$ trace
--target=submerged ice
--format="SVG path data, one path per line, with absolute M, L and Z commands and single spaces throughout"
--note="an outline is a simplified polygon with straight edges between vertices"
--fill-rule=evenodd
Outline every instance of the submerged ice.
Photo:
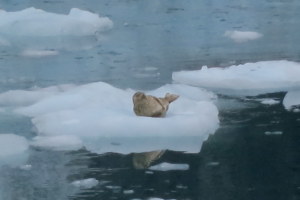
M 264 61 L 253 63 L 249 63 L 222 68 L 213 67 L 213 68 L 202 67 L 202 69 L 194 71 L 188 71 L 174 72 L 172 77 L 175 82 L 177 82 L 210 89 L 219 93 L 242 95 L 255 95 L 273 92 L 288 91 L 296 88 L 300 88 L 300 63 L 282 60 L 280 61 Z
M 28 142 L 24 137 L 9 133 L 9 134 L 0 133 L 0 166 L 4 164 L 15 165 L 19 165 L 23 164 L 26 160 L 27 159 L 27 155 L 26 151 L 27 151 L 29 147 L 29 143 Z
M 10 91 L 0 94 L 0 101 L 4 107 L 6 105 L 15 107 L 15 112 L 32 118 L 32 122 L 37 131 L 38 137 L 34 138 L 32 145 L 49 149 L 60 150 L 77 149 L 83 146 L 90 150 L 101 153 L 110 151 L 124 153 L 148 151 L 160 149 L 168 149 L 192 152 L 200 151 L 201 143 L 218 128 L 218 111 L 213 102 L 216 98 L 214 94 L 202 89 L 184 85 L 176 84 L 166 85 L 152 91 L 146 91 L 147 94 L 151 94 L 157 96 L 164 96 L 166 92 L 174 93 L 180 95 L 180 98 L 170 106 L 166 118 L 137 117 L 133 111 L 132 95 L 136 92 L 130 89 L 124 90 L 117 88 L 103 82 L 97 82 L 78 86 L 55 86 L 48 88 L 36 88 L 30 91 Z M 17 101 L 9 101 L 10 97 L 12 99 L 20 99 Z

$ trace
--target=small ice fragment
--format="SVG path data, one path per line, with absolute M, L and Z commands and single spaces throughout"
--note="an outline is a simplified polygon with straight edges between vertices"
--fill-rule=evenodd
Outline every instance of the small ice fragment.
M 39 57 L 54 56 L 59 54 L 59 52 L 54 50 L 42 50 L 26 49 L 28 50 L 24 50 L 21 54 L 22 56 L 27 57 L 37 58 Z
M 26 170 L 26 171 L 31 169 L 32 167 L 32 165 L 28 164 L 20 166 L 20 169 L 25 170 Z
M 116 190 L 120 190 L 121 188 L 121 186 L 108 185 L 104 187 L 108 188 L 106 189 Z
M 154 174 L 154 172 L 152 171 L 147 171 L 144 173 L 149 174 Z
M 262 104 L 271 105 L 279 104 L 281 102 L 279 100 L 271 99 L 262 99 L 261 102 Z
M 98 186 L 99 181 L 94 178 L 89 178 L 87 179 L 86 179 L 74 181 L 71 183 L 73 186 L 78 187 L 85 189 L 89 189 L 96 186 L 97 184 Z
M 151 168 L 148 169 L 158 171 L 163 171 L 180 170 L 187 170 L 189 169 L 189 165 L 187 164 L 175 164 L 164 162 L 159 164 L 149 167 Z
M 280 131 L 267 131 L 266 130 L 265 135 L 280 135 L 284 132 Z
M 134 192 L 134 190 L 124 190 L 123 193 L 126 194 L 133 194 Z
M 221 163 L 217 162 L 211 162 L 207 163 L 207 166 L 217 166 Z
M 247 42 L 251 40 L 255 40 L 261 38 L 263 35 L 257 32 L 249 31 L 226 31 L 224 34 L 224 36 L 229 38 L 233 40 L 234 42 L 239 43 Z

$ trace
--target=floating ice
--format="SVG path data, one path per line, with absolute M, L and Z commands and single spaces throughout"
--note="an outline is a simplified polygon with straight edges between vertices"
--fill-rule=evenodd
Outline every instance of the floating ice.
M 38 136 L 34 138 L 31 144 L 32 146 L 46 149 L 53 150 L 61 151 L 74 150 L 78 150 L 83 147 L 82 141 L 77 137 L 76 136 L 68 135 L 62 135 L 58 136 L 51 136 L 53 137 L 45 136 Z
M 124 189 L 123 194 L 133 194 L 134 192 L 134 190 L 125 190 Z
M 88 11 L 81 10 L 77 8 L 72 8 L 68 15 L 52 13 L 47 12 L 43 10 L 31 7 L 20 11 L 12 12 L 7 12 L 3 10 L 0 11 L 0 34 L 8 35 L 35 36 L 48 36 L 71 35 L 79 36 L 88 35 L 94 35 L 96 32 L 103 31 L 110 29 L 113 25 L 112 21 L 106 17 L 99 17 L 98 14 L 92 13 Z
M 229 38 L 233 40 L 238 43 L 248 42 L 249 41 L 258 39 L 262 37 L 263 35 L 259 33 L 250 31 L 226 31 L 224 34 L 224 36 Z
M 21 55 L 35 57 L 54 55 L 58 52 L 50 50 L 54 48 L 59 49 L 65 49 L 69 50 L 91 48 L 99 38 L 99 33 L 110 29 L 113 27 L 113 23 L 108 17 L 99 17 L 98 14 L 76 8 L 72 8 L 68 14 L 61 14 L 53 13 L 31 7 L 23 10 L 12 12 L 8 12 L 0 9 L 0 46 L 12 46 L 25 49 L 30 48 Z
M 175 84 L 167 85 L 146 93 L 158 96 L 164 96 L 166 92 L 179 94 L 180 98 L 171 104 L 168 112 L 166 118 L 161 118 L 139 117 L 134 114 L 133 109 L 132 96 L 135 91 L 118 89 L 108 84 L 102 82 L 98 82 L 79 86 L 67 88 L 61 91 L 57 91 L 58 86 L 51 89 L 52 93 L 46 93 L 42 99 L 38 93 L 45 94 L 45 89 L 37 89 L 33 91 L 11 91 L 11 97 L 14 98 L 22 93 L 25 94 L 25 98 L 19 98 L 20 100 L 16 102 L 16 106 L 23 105 L 29 105 L 17 108 L 17 113 L 32 117 L 32 121 L 37 130 L 39 136 L 73 136 L 80 139 L 85 147 L 90 150 L 101 153 L 108 152 L 114 152 L 125 153 L 149 151 L 160 149 L 168 149 L 192 152 L 199 152 L 203 141 L 218 128 L 218 111 L 216 107 L 212 102 L 216 97 L 215 95 L 202 89 L 184 85 Z M 0 94 L 0 102 L 5 102 L 10 105 L 12 104 L 6 94 Z M 53 140 L 61 139 L 67 146 L 66 139 L 62 137 Z M 44 147 L 49 140 L 42 140 Z
M 17 165 L 19 165 L 26 161 L 27 157 L 26 151 L 28 150 L 29 146 L 27 140 L 23 137 L 13 134 L 0 134 L 0 166 L 4 164 Z
M 267 105 L 275 105 L 280 103 L 280 101 L 278 100 L 266 98 L 267 99 L 261 99 L 261 103 Z
M 282 60 L 280 61 L 264 61 L 253 63 L 248 63 L 241 65 L 236 65 L 225 68 L 202 68 L 202 70 L 174 72 L 173 75 L 173 81 L 200 87 L 208 88 L 219 93 L 241 95 L 256 95 L 271 92 L 288 91 L 295 88 L 300 88 L 300 63 Z
M 149 168 L 150 170 L 159 171 L 163 171 L 180 170 L 187 170 L 189 169 L 189 165 L 187 164 L 175 164 L 164 162 L 150 167 Z
M 281 131 L 267 131 L 266 130 L 265 135 L 281 135 L 284 133 Z
M 28 49 L 24 50 L 21 54 L 22 56 L 29 57 L 41 57 L 50 56 L 54 56 L 59 54 L 59 52 L 54 50 L 41 50 L 31 49 Z
M 289 91 L 285 96 L 283 102 L 284 107 L 288 110 L 292 110 L 297 111 L 297 108 L 293 109 L 294 107 L 299 106 L 300 106 L 300 90 L 295 90 L 297 91 Z
M 85 189 L 89 189 L 94 187 L 98 185 L 99 181 L 94 178 L 89 178 L 87 179 L 86 179 L 74 181 L 71 183 L 73 186 Z

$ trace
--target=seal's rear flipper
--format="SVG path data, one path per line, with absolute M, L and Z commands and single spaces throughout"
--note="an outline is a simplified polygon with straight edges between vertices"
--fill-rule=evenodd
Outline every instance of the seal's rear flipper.
M 174 101 L 178 98 L 179 98 L 179 95 L 177 95 L 168 93 L 165 95 L 165 99 L 170 103 Z

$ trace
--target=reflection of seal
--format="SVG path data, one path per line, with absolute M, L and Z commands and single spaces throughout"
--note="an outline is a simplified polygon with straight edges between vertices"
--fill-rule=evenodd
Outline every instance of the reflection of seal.
M 167 93 L 164 98 L 158 98 L 153 96 L 147 95 L 141 92 L 136 92 L 133 97 L 134 109 L 135 114 L 139 116 L 158 117 L 164 117 L 168 109 L 170 103 L 176 100 L 179 96 L 174 94 L 171 94 Z
M 159 159 L 164 155 L 165 151 L 166 150 L 158 150 L 156 151 L 147 152 L 137 153 L 133 153 L 133 165 L 135 169 L 144 169 L 148 168 L 151 164 Z

